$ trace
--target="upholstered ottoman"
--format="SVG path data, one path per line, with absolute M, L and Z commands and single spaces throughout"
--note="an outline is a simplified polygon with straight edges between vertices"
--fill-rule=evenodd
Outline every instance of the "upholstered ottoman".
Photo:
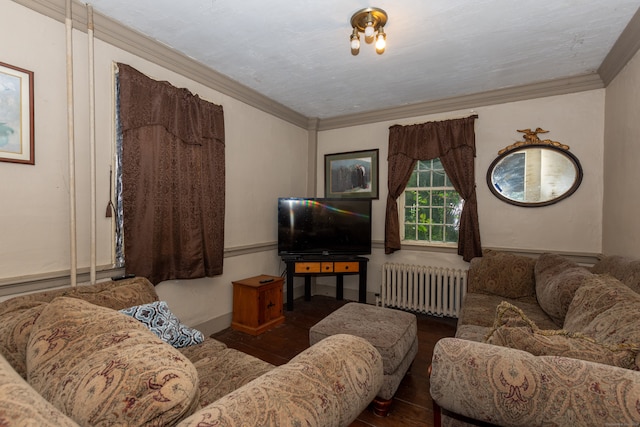
M 374 411 L 377 415 L 386 416 L 398 386 L 409 369 L 418 351 L 417 328 L 416 315 L 406 312 L 359 303 L 348 303 L 332 313 L 310 328 L 309 334 L 310 346 L 329 336 L 337 334 L 350 334 L 364 338 L 380 351 L 383 361 L 384 375 L 383 384 L 374 401 Z

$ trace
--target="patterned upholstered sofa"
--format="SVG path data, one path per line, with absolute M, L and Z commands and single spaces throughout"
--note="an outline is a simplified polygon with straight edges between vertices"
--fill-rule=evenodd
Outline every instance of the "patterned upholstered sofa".
M 537 426 L 636 426 L 640 424 L 640 261 L 619 257 L 605 257 L 590 268 L 582 267 L 558 255 L 544 254 L 536 259 L 488 250 L 483 257 L 472 260 L 469 271 L 468 288 L 455 337 L 441 340 L 435 346 L 431 369 L 430 389 L 434 404 L 436 423 L 449 426 L 470 425 Z
M 138 426 L 347 426 L 372 401 L 382 384 L 383 372 L 381 355 L 363 339 L 350 335 L 337 335 L 326 339 L 302 352 L 286 364 L 276 367 L 209 338 L 198 344 L 177 348 L 162 340 L 141 322 L 119 310 L 156 301 L 159 297 L 147 279 L 136 278 L 20 296 L 0 303 L 0 426 L 100 426 L 115 425 Z

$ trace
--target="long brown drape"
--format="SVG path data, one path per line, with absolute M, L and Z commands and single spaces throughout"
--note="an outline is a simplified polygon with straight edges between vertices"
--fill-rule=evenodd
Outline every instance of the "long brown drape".
M 466 118 L 426 123 L 406 126 L 394 125 L 389 128 L 388 181 L 388 190 L 385 225 L 385 253 L 389 254 L 401 249 L 397 200 L 405 189 L 417 161 L 440 158 L 444 168 L 454 187 L 464 200 L 459 229 L 458 254 L 466 261 L 482 254 L 477 207 L 474 160 L 475 156 L 475 141 L 474 122 L 477 116 L 471 116 Z
M 166 82 L 152 80 L 128 65 L 118 63 L 119 105 L 119 116 L 122 135 L 122 185 L 125 268 L 126 272 L 146 277 L 154 284 L 170 279 L 188 279 L 221 274 L 223 269 L 225 194 L 225 149 L 223 109 L 192 94 L 188 90 L 177 88 Z

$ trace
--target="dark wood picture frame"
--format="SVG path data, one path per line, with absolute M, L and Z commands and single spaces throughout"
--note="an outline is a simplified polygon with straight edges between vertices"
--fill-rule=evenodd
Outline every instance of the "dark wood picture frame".
M 379 199 L 379 149 L 368 150 L 354 151 L 341 153 L 325 154 L 325 197 L 332 198 Z
M 34 114 L 34 72 L 0 62 L 0 86 L 4 87 L 0 104 L 0 161 L 35 165 Z

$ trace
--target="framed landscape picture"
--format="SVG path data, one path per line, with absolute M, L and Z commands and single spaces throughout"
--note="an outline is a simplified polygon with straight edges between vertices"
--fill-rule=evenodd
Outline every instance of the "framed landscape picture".
M 0 161 L 34 165 L 34 111 L 33 72 L 16 67 L 0 62 Z
M 378 180 L 378 149 L 373 150 L 368 150 L 329 154 L 325 154 L 325 197 L 332 198 L 356 198 L 379 199 Z

